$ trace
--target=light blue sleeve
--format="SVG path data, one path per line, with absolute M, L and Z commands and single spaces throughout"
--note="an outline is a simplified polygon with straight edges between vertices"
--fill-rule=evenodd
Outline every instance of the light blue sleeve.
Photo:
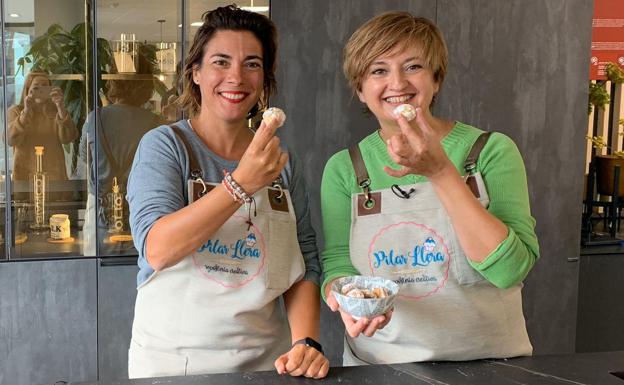
M 316 243 L 316 234 L 311 223 L 309 197 L 305 180 L 303 176 L 303 169 L 297 157 L 291 151 L 289 154 L 291 171 L 289 187 L 297 220 L 297 234 L 300 247 L 304 259 L 306 271 L 303 279 L 311 281 L 320 286 L 321 269 L 318 250 Z
M 145 249 L 147 235 L 153 225 L 159 218 L 182 209 L 185 205 L 184 190 L 184 173 L 186 158 L 181 155 L 185 152 L 173 138 L 171 129 L 166 126 L 162 126 L 148 132 L 139 143 L 128 180 L 127 195 L 130 212 L 130 224 L 135 246 L 139 253 L 138 262 L 140 270 L 137 276 L 137 285 L 139 285 L 149 277 L 154 271 L 147 263 Z
M 94 111 L 91 111 L 88 115 L 83 125 L 79 147 L 79 154 L 80 158 L 86 162 L 88 161 L 87 156 L 87 152 L 89 148 L 93 149 L 92 148 L 95 132 Z

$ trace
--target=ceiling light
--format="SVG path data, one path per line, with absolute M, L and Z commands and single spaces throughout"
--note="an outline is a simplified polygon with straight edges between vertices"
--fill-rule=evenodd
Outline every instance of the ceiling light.
M 269 10 L 269 6 L 244 6 L 240 8 L 243 10 L 254 12 L 268 12 Z
M 203 22 L 194 22 L 190 24 L 192 25 L 190 26 L 194 27 L 198 27 L 203 25 Z M 178 28 L 182 28 L 182 24 L 178 24 Z
M 9 16 L 13 18 L 19 18 L 20 16 L 20 14 L 16 13 L 10 13 L 10 15 Z

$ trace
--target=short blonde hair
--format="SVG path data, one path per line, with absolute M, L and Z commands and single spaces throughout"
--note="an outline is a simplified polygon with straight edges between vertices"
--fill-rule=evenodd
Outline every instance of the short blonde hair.
M 415 17 L 409 13 L 393 11 L 384 13 L 369 20 L 355 31 L 347 43 L 343 53 L 344 57 L 343 70 L 350 86 L 354 92 L 361 91 L 361 86 L 370 66 L 376 58 L 391 51 L 396 48 L 401 49 L 419 44 L 422 50 L 421 55 L 424 61 L 425 66 L 432 70 L 435 81 L 441 85 L 446 74 L 448 61 L 448 52 L 446 44 L 440 31 L 434 23 L 424 17 Z

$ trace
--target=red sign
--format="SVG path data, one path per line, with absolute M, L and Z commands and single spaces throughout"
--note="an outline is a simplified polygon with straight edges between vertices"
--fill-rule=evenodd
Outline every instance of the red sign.
M 602 80 L 606 79 L 604 69 L 606 64 L 610 62 L 618 64 L 624 70 L 624 1 L 620 0 L 594 0 L 594 12 L 592 32 L 591 58 L 590 63 L 590 80 Z

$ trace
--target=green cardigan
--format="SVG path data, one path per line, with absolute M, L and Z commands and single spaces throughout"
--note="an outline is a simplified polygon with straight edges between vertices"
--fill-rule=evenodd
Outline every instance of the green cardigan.
M 481 263 L 468 262 L 491 283 L 501 288 L 514 286 L 525 278 L 539 256 L 538 241 L 534 230 L 535 221 L 530 212 L 526 174 L 522 158 L 514 142 L 503 134 L 494 132 L 482 151 L 477 163 L 477 170 L 481 172 L 490 198 L 488 211 L 508 226 L 508 237 L 488 256 Z M 350 261 L 349 242 L 351 220 L 351 194 L 361 193 L 361 189 L 357 185 L 354 170 L 347 149 L 333 155 L 326 165 L 322 179 L 321 198 L 325 246 L 321 256 L 325 274 L 321 293 L 325 296 L 325 285 L 335 278 L 359 274 Z M 399 178 L 390 177 L 382 170 L 385 165 L 398 168 L 388 155 L 386 146 L 377 131 L 360 141 L 359 146 L 371 180 L 371 190 L 389 189 L 393 184 L 403 185 L 426 182 L 425 176 L 409 175 Z M 472 145 L 483 131 L 457 121 L 450 133 L 442 141 L 443 148 L 460 173 L 464 175 L 463 164 Z

